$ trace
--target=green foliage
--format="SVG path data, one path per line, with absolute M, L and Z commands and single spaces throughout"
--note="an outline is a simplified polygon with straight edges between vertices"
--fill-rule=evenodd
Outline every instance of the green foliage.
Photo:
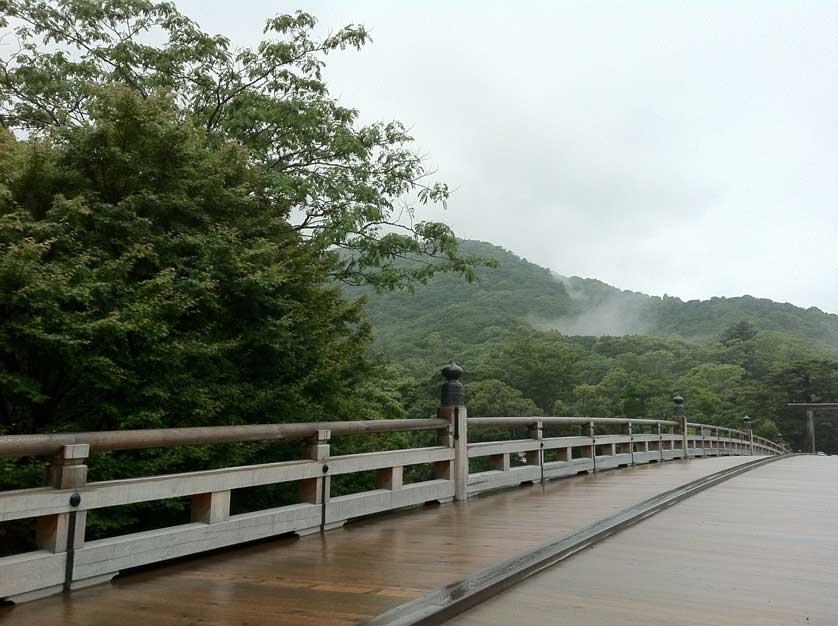
M 4 313 L 0 347 L 2 369 L 3 427 L 10 432 L 37 432 L 47 428 L 100 429 L 252 422 L 273 414 L 312 414 L 332 412 L 341 393 L 362 382 L 366 367 L 362 356 L 370 331 L 361 321 L 359 304 L 346 302 L 336 288 L 321 286 L 328 278 L 328 263 L 307 246 L 260 192 L 261 168 L 251 166 L 245 152 L 235 143 L 215 144 L 203 130 L 181 121 L 169 100 L 140 97 L 135 91 L 121 88 L 101 93 L 92 110 L 90 124 L 62 128 L 59 141 L 31 140 L 17 145 L 20 167 L 2 181 L 12 196 L 0 215 L 0 283 Z M 329 388 L 335 395 L 311 393 L 320 388 Z
M 524 397 L 522 392 L 496 379 L 489 379 L 476 382 L 468 386 L 467 406 L 470 412 L 476 416 L 486 417 L 539 416 L 543 414 L 540 408 L 531 400 Z
M 271 207 L 274 218 L 285 220 L 310 253 L 328 259 L 331 276 L 349 284 L 368 284 L 377 289 L 409 288 L 441 271 L 456 271 L 471 280 L 482 259 L 459 256 L 455 236 L 444 223 L 415 221 L 416 205 L 448 202 L 448 188 L 444 183 L 431 180 L 422 158 L 412 148 L 412 138 L 399 122 L 357 125 L 358 113 L 337 103 L 321 78 L 326 55 L 347 48 L 360 49 L 370 38 L 363 26 L 347 26 L 320 40 L 313 37 L 316 19 L 303 11 L 266 20 L 264 31 L 267 38 L 253 48 L 236 48 L 224 36 L 207 34 L 169 3 L 146 0 L 109 0 L 93 3 L 86 0 L 0 0 L 0 14 L 9 15 L 21 47 L 0 65 L 0 120 L 5 127 L 21 129 L 33 136 L 65 141 L 67 128 L 101 126 L 115 89 L 128 90 L 137 100 L 160 101 L 172 119 L 201 131 L 214 151 L 238 151 L 237 161 L 246 161 L 254 177 L 248 191 Z M 122 169 L 136 165 L 120 156 L 119 146 L 109 145 L 96 154 L 100 164 L 115 154 Z M 106 198 L 114 201 L 128 190 L 109 180 Z M 395 263 L 410 255 L 412 263 Z M 143 182 L 153 184 L 150 172 Z M 112 169 L 101 175 L 119 173 Z
M 686 396 L 690 420 L 741 428 L 744 414 L 753 417 L 755 431 L 773 437 L 781 431 L 791 443 L 802 445 L 802 415 L 786 408 L 786 403 L 815 394 L 827 399 L 838 398 L 838 380 L 832 374 L 838 358 L 828 331 L 821 335 L 822 343 L 808 339 L 815 328 L 830 329 L 836 317 L 749 298 L 685 303 L 673 298 L 658 299 L 615 289 L 595 280 L 561 278 L 502 249 L 481 242 L 465 241 L 460 245 L 464 253 L 497 258 L 500 268 L 480 271 L 477 283 L 456 286 L 448 277 L 437 277 L 416 294 L 394 293 L 379 295 L 350 288 L 352 295 L 365 294 L 376 337 L 374 350 L 397 362 L 419 380 L 453 355 L 465 369 L 469 415 L 517 414 L 521 402 L 530 403 L 545 415 L 617 416 L 667 418 L 672 414 L 672 396 L 677 392 Z M 623 318 L 636 327 L 665 336 L 584 336 L 559 333 L 556 329 L 579 331 L 592 327 L 582 321 L 588 314 L 600 324 Z M 418 409 L 414 398 L 406 397 L 408 415 L 428 415 L 427 403 Z M 757 330 L 756 323 L 770 328 L 780 313 L 787 323 L 787 331 Z M 823 441 L 825 449 L 838 449 L 827 417 Z M 680 337 L 667 336 L 666 328 L 677 328 Z M 428 397 L 434 392 L 433 384 L 424 386 Z
M 347 300 L 337 284 L 365 284 L 376 290 L 411 288 L 443 270 L 470 279 L 485 260 L 460 254 L 454 234 L 442 223 L 416 221 L 415 209 L 426 203 L 445 203 L 449 193 L 444 183 L 432 181 L 407 132 L 398 122 L 360 125 L 357 112 L 332 99 L 321 76 L 326 55 L 345 48 L 360 48 L 369 38 L 363 27 L 349 26 L 319 40 L 314 37 L 315 18 L 302 12 L 266 20 L 265 40 L 252 49 L 235 48 L 226 38 L 203 32 L 171 4 L 141 0 L 0 0 L 0 14 L 19 44 L 0 63 L 0 434 L 18 433 L 402 417 L 405 377 L 367 355 L 371 335 L 361 302 Z M 184 471 L 299 456 L 298 444 L 266 443 L 235 446 L 195 447 L 94 455 L 90 476 L 101 479 Z M 142 528 L 144 505 L 90 515 L 89 530 L 94 537 L 116 526 Z M 3 466 L 0 489 L 40 482 L 41 464 L 24 462 Z M 154 504 L 157 521 L 181 517 L 183 501 Z
M 755 337 L 757 332 L 753 325 L 748 320 L 743 320 L 728 327 L 722 334 L 719 341 L 724 345 L 728 346 L 735 342 L 745 342 Z

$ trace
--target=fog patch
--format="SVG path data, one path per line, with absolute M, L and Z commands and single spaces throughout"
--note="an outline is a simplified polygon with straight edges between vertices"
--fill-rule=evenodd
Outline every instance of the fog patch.
M 650 321 L 649 308 L 652 298 L 644 294 L 621 290 L 596 280 L 577 277 L 569 277 L 553 274 L 556 280 L 561 282 L 572 301 L 573 313 L 552 319 L 539 319 L 530 317 L 526 320 L 538 330 L 556 330 L 566 335 L 603 336 L 615 336 L 639 334 L 653 334 L 653 325 Z

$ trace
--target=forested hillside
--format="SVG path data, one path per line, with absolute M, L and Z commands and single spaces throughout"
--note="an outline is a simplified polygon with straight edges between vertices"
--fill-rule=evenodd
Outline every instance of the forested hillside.
M 671 396 L 678 391 L 687 397 L 691 418 L 734 426 L 747 414 L 756 419 L 757 431 L 773 437 L 781 430 L 794 444 L 803 441 L 802 416 L 785 408 L 787 401 L 807 400 L 812 394 L 825 398 L 838 398 L 838 316 L 750 297 L 684 302 L 674 297 L 655 297 L 621 290 L 596 280 L 561 276 L 489 243 L 462 241 L 461 253 L 495 258 L 499 267 L 479 269 L 479 280 L 469 285 L 455 276 L 439 275 L 413 292 L 374 293 L 371 289 L 346 289 L 351 296 L 364 296 L 374 333 L 374 350 L 393 364 L 394 375 L 426 381 L 429 392 L 412 401 L 405 397 L 408 413 L 427 415 L 433 404 L 419 399 L 428 397 L 437 366 L 452 356 L 465 368 L 470 409 L 474 415 L 535 414 L 665 417 L 671 413 Z M 827 422 L 819 426 L 819 440 L 825 448 L 838 448 L 835 429 Z
M 394 292 L 369 298 L 368 313 L 376 328 L 376 340 L 386 351 L 394 340 L 401 355 L 406 350 L 428 349 L 427 335 L 442 332 L 454 342 L 465 332 L 468 344 L 521 327 L 556 330 L 568 335 L 618 335 L 637 334 L 702 341 L 717 339 L 726 328 L 743 320 L 749 321 L 756 330 L 777 332 L 838 348 L 838 315 L 826 313 L 816 308 L 805 309 L 789 304 L 748 296 L 687 301 L 668 296 L 658 297 L 619 289 L 595 279 L 565 276 L 527 261 L 500 247 L 484 242 L 466 240 L 460 246 L 462 254 L 495 258 L 500 266 L 478 270 L 479 280 L 469 285 L 453 276 L 438 276 L 414 293 Z M 350 290 L 353 295 L 372 291 Z

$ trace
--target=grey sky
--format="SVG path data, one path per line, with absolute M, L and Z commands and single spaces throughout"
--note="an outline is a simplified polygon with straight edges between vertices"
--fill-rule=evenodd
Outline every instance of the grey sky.
M 333 93 L 368 121 L 398 119 L 410 126 L 421 148 L 456 192 L 446 213 L 439 215 L 462 236 L 492 241 L 562 274 L 595 277 L 622 288 L 691 299 L 748 294 L 838 311 L 838 2 L 560 2 L 300 1 L 294 4 L 263 1 L 176 0 L 179 6 L 208 30 L 227 33 L 236 43 L 251 44 L 259 38 L 264 17 L 301 8 L 317 15 L 324 30 L 359 22 L 371 29 L 374 42 L 359 53 L 347 52 L 330 57 L 326 76 Z

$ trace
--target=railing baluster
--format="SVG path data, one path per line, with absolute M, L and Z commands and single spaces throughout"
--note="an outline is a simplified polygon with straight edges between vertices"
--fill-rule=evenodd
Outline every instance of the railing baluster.
M 230 490 L 220 491 L 193 495 L 191 499 L 191 518 L 193 522 L 200 522 L 208 524 L 216 524 L 229 519 L 231 494 Z

